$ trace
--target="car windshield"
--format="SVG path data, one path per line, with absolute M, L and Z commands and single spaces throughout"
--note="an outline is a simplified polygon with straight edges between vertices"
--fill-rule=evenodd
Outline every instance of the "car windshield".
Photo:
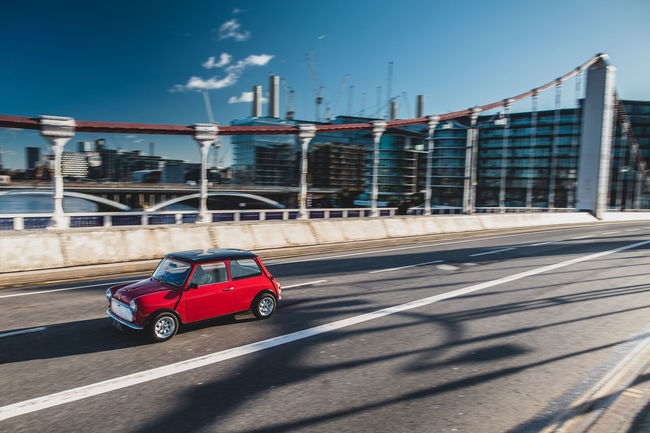
M 182 286 L 186 279 L 191 268 L 189 264 L 167 258 L 164 258 L 153 273 L 152 278 L 164 282 L 177 286 Z

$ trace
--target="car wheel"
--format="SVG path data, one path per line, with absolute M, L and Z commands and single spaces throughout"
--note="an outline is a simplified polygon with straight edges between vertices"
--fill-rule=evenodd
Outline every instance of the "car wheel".
M 255 316 L 259 319 L 265 319 L 269 317 L 273 314 L 276 309 L 277 303 L 276 298 L 272 294 L 268 293 L 261 293 L 254 301 L 252 307 L 252 311 Z
M 149 336 L 156 342 L 163 342 L 168 340 L 176 334 L 179 324 L 178 320 L 174 314 L 168 312 L 164 312 L 157 315 L 149 324 L 148 329 Z

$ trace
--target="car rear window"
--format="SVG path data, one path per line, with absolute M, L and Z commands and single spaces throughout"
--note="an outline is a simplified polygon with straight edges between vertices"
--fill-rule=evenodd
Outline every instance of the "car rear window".
M 242 259 L 238 260 L 230 260 L 230 269 L 231 278 L 232 280 L 252 277 L 261 275 L 262 273 L 257 263 L 254 259 Z

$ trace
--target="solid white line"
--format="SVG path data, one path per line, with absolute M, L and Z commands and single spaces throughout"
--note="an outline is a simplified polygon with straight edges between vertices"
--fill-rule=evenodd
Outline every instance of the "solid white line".
M 557 241 L 545 241 L 547 242 L 542 242 L 529 245 L 531 246 L 539 246 L 552 243 Z
M 44 327 L 36 327 L 38 328 L 33 328 L 22 330 L 9 332 L 7 333 L 0 334 L 0 338 L 8 337 L 18 335 L 36 332 L 42 331 L 48 328 Z
M 313 281 L 302 283 L 286 286 L 282 286 L 282 288 L 283 290 L 291 288 L 294 288 L 302 286 L 311 285 L 320 283 L 327 282 L 327 280 L 315 280 L 317 281 Z
M 109 285 L 124 283 L 141 281 L 141 279 L 136 280 L 129 280 L 108 282 L 88 285 L 72 287 L 63 288 L 47 290 L 36 291 L 32 292 L 22 293 L 6 295 L 0 295 L 0 298 L 8 298 L 13 297 L 34 295 L 39 294 L 56 292 L 73 290 Z
M 507 248 L 496 250 L 485 252 L 473 254 L 469 255 L 469 257 L 472 257 L 485 255 L 498 253 L 515 249 L 514 247 L 510 248 Z
M 633 229 L 629 229 L 623 230 L 626 232 L 631 232 L 640 230 L 640 228 L 631 228 Z
M 620 233 L 620 231 L 612 231 L 608 232 L 602 233 L 604 235 L 613 234 Z
M 434 261 L 427 262 L 397 267 L 393 268 L 389 268 L 372 271 L 368 272 L 371 274 L 391 271 L 405 269 L 415 267 L 438 263 L 442 263 L 444 261 L 442 260 L 436 260 Z
M 432 304 L 444 300 L 457 297 L 560 268 L 649 244 L 649 239 L 613 249 L 580 257 L 522 272 L 498 279 L 469 286 L 464 288 L 383 309 L 268 339 L 171 364 L 92 384 L 0 407 L 0 421 L 6 419 L 98 395 L 213 364 L 275 347 L 390 315 Z
M 584 239 L 596 236 L 592 234 L 591 235 L 587 235 L 576 237 L 570 238 L 567 240 L 573 240 Z

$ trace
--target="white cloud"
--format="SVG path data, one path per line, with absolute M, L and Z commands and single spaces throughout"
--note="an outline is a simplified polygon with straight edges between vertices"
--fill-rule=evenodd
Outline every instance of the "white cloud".
M 135 143 L 139 143 L 144 141 L 144 139 L 137 139 L 132 141 Z
M 207 69 L 217 68 L 221 68 L 227 65 L 231 62 L 232 58 L 231 54 L 225 53 L 221 53 L 220 57 L 218 62 L 215 62 L 216 57 L 209 57 L 207 61 L 202 64 L 203 67 Z
M 222 77 L 214 76 L 208 79 L 204 79 L 200 77 L 192 76 L 185 85 L 177 84 L 169 91 L 174 92 L 189 90 L 210 90 L 219 89 L 235 85 L 245 69 L 251 66 L 264 66 L 273 59 L 274 55 L 264 54 L 250 55 L 245 58 L 225 67 L 226 75 Z M 212 57 L 202 64 L 206 67 L 218 64 L 213 62 L 216 60 Z M 224 60 L 223 53 L 219 62 Z M 232 57 L 228 55 L 228 63 Z
M 228 103 L 228 104 L 243 103 L 252 102 L 253 100 L 253 93 L 254 92 L 250 91 L 249 92 L 243 91 L 239 97 L 233 96 L 229 98 Z M 262 101 L 260 102 L 264 103 L 268 102 L 268 98 L 262 97 Z
M 246 12 L 247 10 L 245 9 L 235 8 L 232 10 L 232 14 L 235 15 Z
M 316 38 L 319 40 L 325 39 L 328 36 L 325 34 L 323 34 L 319 36 Z
M 230 39 L 231 38 L 238 42 L 245 41 L 249 39 L 251 35 L 249 31 L 241 31 L 241 24 L 237 21 L 238 20 L 234 18 L 225 22 L 219 27 L 218 32 L 219 33 L 218 40 Z

